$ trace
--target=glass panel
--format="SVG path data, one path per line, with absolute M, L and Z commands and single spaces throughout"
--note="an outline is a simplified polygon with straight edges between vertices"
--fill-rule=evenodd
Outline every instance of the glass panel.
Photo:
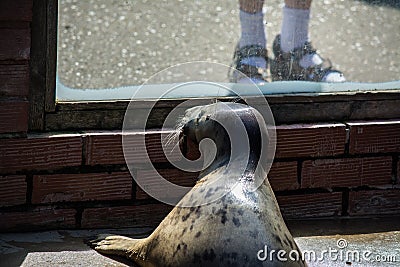
M 71 96 L 71 90 L 112 88 L 116 93 L 124 86 L 134 87 L 142 84 L 153 75 L 169 67 L 181 63 L 201 60 L 230 65 L 235 47 L 240 37 L 240 26 L 238 0 L 222 1 L 198 0 L 192 1 L 174 0 L 170 1 L 130 0 L 59 0 L 58 78 L 57 94 L 59 99 L 74 99 L 80 96 Z M 379 85 L 368 86 L 364 84 L 330 85 L 315 84 L 306 86 L 310 90 L 334 91 L 378 88 L 385 89 L 399 88 L 400 66 L 400 2 L 387 0 L 325 0 L 312 3 L 310 27 L 310 40 L 324 58 L 330 58 L 334 68 L 342 71 L 349 82 L 364 83 L 384 83 Z M 283 1 L 267 0 L 263 7 L 269 57 L 273 59 L 272 42 L 281 29 Z M 295 87 L 290 84 L 299 82 L 275 82 L 261 86 L 266 93 L 283 93 L 278 88 L 288 91 Z M 218 79 L 228 82 L 227 73 L 218 73 Z M 103 97 L 120 98 L 126 97 L 115 93 Z M 102 97 L 92 95 L 91 99 L 97 99 Z M 94 92 L 86 90 L 86 94 Z

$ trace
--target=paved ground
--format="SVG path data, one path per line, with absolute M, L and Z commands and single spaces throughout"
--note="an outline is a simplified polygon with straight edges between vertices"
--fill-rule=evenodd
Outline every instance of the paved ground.
M 303 253 L 306 251 L 310 253 L 315 252 L 316 260 L 312 256 L 307 260 L 310 267 L 330 266 L 334 267 L 338 266 L 400 266 L 400 234 L 399 217 L 385 219 L 343 220 L 329 220 L 299 221 L 289 223 L 289 227 L 294 236 L 296 241 Z M 54 231 L 35 233 L 0 234 L 0 267 L 10 267 L 17 266 L 34 267 L 39 266 L 43 267 L 64 266 L 72 267 L 77 266 L 93 267 L 100 266 L 129 266 L 129 263 L 121 259 L 111 259 L 101 255 L 90 249 L 84 244 L 84 240 L 92 236 L 103 233 L 120 234 L 139 238 L 148 235 L 150 229 L 126 229 L 120 230 Z M 331 250 L 331 254 L 323 251 Z
M 239 37 L 238 4 L 236 0 L 226 1 L 201 1 L 165 0 L 161 1 L 139 0 L 62 0 L 60 6 L 59 62 L 58 69 L 61 82 L 72 88 L 104 88 L 140 84 L 152 75 L 165 68 L 178 63 L 197 60 L 213 61 L 229 65 L 235 45 Z M 376 82 L 400 80 L 400 0 L 325 0 L 313 2 L 311 29 L 311 39 L 315 47 L 319 49 L 324 57 L 329 58 L 338 69 L 342 70 L 350 81 L 365 82 Z M 280 30 L 282 0 L 267 0 L 265 21 L 269 48 L 275 36 Z

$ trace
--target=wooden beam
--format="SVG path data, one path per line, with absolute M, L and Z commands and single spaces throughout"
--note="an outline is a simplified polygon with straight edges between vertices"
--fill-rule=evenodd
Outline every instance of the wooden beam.
M 383 96 L 376 95 L 376 99 L 370 96 L 369 100 L 364 96 L 342 96 L 338 97 L 334 95 L 329 98 L 317 96 L 310 97 L 300 96 L 290 97 L 286 96 L 276 97 L 271 101 L 270 97 L 267 98 L 275 120 L 277 125 L 281 124 L 315 122 L 341 122 L 349 120 L 380 119 L 394 119 L 400 117 L 400 99 L 399 92 L 395 98 L 395 95 L 390 95 L 385 99 L 379 99 Z M 57 112 L 47 115 L 47 121 L 46 130 L 112 129 L 122 129 L 122 125 L 129 101 L 113 101 L 109 102 L 63 103 L 58 105 Z M 137 103 L 135 112 L 137 120 L 143 119 L 145 112 L 150 105 L 154 107 L 147 121 L 147 128 L 161 128 L 165 119 L 170 111 L 186 100 L 181 100 L 162 100 L 155 103 L 151 101 L 141 101 Z M 202 105 L 212 103 L 214 99 L 198 99 L 196 104 Z M 232 101 L 231 98 L 220 99 L 226 101 Z M 188 108 L 181 105 L 181 109 Z M 139 121 L 132 121 L 133 124 Z
M 46 53 L 47 51 L 46 59 L 47 57 L 46 72 L 46 81 L 45 104 L 45 112 L 54 112 L 56 105 L 55 101 L 56 101 L 55 91 L 56 85 L 57 56 L 57 43 L 58 21 L 58 0 L 47 0 L 48 3 L 47 8 L 47 46 Z
M 30 71 L 31 75 L 30 90 L 30 117 L 29 130 L 34 131 L 45 130 L 45 112 L 53 112 L 55 109 L 55 83 L 56 71 L 57 49 L 57 28 L 58 4 L 57 0 L 47 0 L 45 1 L 34 1 L 33 6 L 31 49 Z

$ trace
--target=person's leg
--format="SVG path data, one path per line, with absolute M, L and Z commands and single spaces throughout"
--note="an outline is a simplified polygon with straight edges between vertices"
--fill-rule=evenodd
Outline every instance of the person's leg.
M 311 6 L 312 0 L 285 0 L 285 6 L 289 7 L 290 8 L 298 9 L 302 9 L 306 10 L 311 8 Z
M 265 27 L 263 20 L 263 14 L 262 9 L 264 0 L 239 0 L 241 34 L 237 49 L 235 52 L 235 67 L 249 77 L 256 83 L 264 82 L 259 72 L 258 68 L 266 70 L 267 66 L 266 40 Z
M 256 13 L 262 11 L 264 0 L 239 0 L 239 2 L 240 10 L 244 11 L 248 13 Z
M 255 45 L 261 46 L 265 48 L 266 44 L 266 38 L 264 28 L 262 8 L 264 0 L 239 0 L 239 4 L 240 10 L 239 12 L 241 29 L 241 36 L 239 44 L 239 48 L 240 47 Z
M 329 67 L 322 66 L 324 61 L 311 46 L 309 42 L 309 32 L 310 10 L 312 0 L 285 0 L 285 5 L 283 9 L 283 16 L 281 34 L 278 41 L 280 45 L 277 48 L 274 43 L 274 51 L 276 57 L 279 53 L 281 59 L 275 60 L 275 64 L 278 60 L 278 66 L 280 74 L 285 73 L 288 75 L 282 75 L 284 80 L 288 79 L 301 80 L 308 80 L 334 82 L 342 82 L 346 80 L 340 71 L 333 70 Z M 286 66 L 291 69 L 290 71 L 282 69 Z M 293 55 L 295 55 L 295 63 L 290 63 L 293 59 Z
M 283 8 L 283 15 L 281 31 L 281 48 L 283 52 L 287 52 L 292 51 L 297 48 L 302 47 L 308 40 L 308 30 L 309 26 L 310 14 L 311 0 L 285 0 L 285 5 Z

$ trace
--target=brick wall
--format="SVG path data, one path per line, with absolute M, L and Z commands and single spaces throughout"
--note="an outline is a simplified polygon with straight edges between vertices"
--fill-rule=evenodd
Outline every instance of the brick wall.
M 0 3 L 0 94 L 0 134 L 5 133 L 26 132 L 28 128 L 28 116 L 29 104 L 28 100 L 29 92 L 29 65 L 31 40 L 30 29 L 30 23 L 32 19 L 32 0 L 2 0 Z
M 0 231 L 29 231 L 37 229 L 74 229 L 87 228 L 156 226 L 172 208 L 154 200 L 135 184 L 125 164 L 122 149 L 122 134 L 117 131 L 97 131 L 73 133 L 62 133 L 28 132 L 29 107 L 30 24 L 32 17 L 32 0 L 1 0 L 0 6 Z M 269 179 L 274 190 L 284 216 L 288 219 L 327 217 L 385 216 L 400 213 L 400 134 L 400 121 L 370 121 L 345 121 L 333 124 L 324 123 L 281 125 L 277 127 L 277 145 L 276 158 L 269 175 Z M 176 170 L 167 160 L 160 148 L 159 132 L 147 132 L 146 137 L 151 159 L 161 174 L 172 182 L 188 186 L 193 185 L 197 175 Z M 131 156 L 134 160 L 133 175 L 152 178 L 143 165 L 143 147 L 133 138 Z M 184 143 L 182 149 L 188 158 L 195 158 L 197 154 L 194 144 Z M 180 157 L 172 156 L 172 161 L 180 161 Z
M 122 135 L 119 131 L 75 133 L 74 134 L 46 133 L 30 135 L 26 138 L 14 139 L 0 139 L 0 207 L 0 230 L 29 230 L 39 228 L 89 228 L 104 227 L 155 226 L 170 211 L 171 207 L 154 200 L 135 184 L 125 164 L 122 149 Z M 301 124 L 277 126 L 277 145 L 276 158 L 269 175 L 270 182 L 276 193 L 283 215 L 288 219 L 348 216 L 370 216 L 400 214 L 399 160 L 400 140 L 397 135 L 400 130 L 400 121 L 369 121 L 328 124 Z M 192 173 L 186 173 L 174 168 L 163 155 L 158 132 L 147 132 L 146 137 L 151 159 L 161 175 L 172 182 L 187 186 L 193 185 L 197 176 Z M 149 172 L 144 169 L 142 153 L 133 154 L 134 165 L 133 174 L 138 176 L 151 178 Z M 183 149 L 188 157 L 195 158 L 197 153 L 196 148 L 191 144 L 184 144 Z M 175 161 L 180 161 L 180 157 L 172 157 Z

